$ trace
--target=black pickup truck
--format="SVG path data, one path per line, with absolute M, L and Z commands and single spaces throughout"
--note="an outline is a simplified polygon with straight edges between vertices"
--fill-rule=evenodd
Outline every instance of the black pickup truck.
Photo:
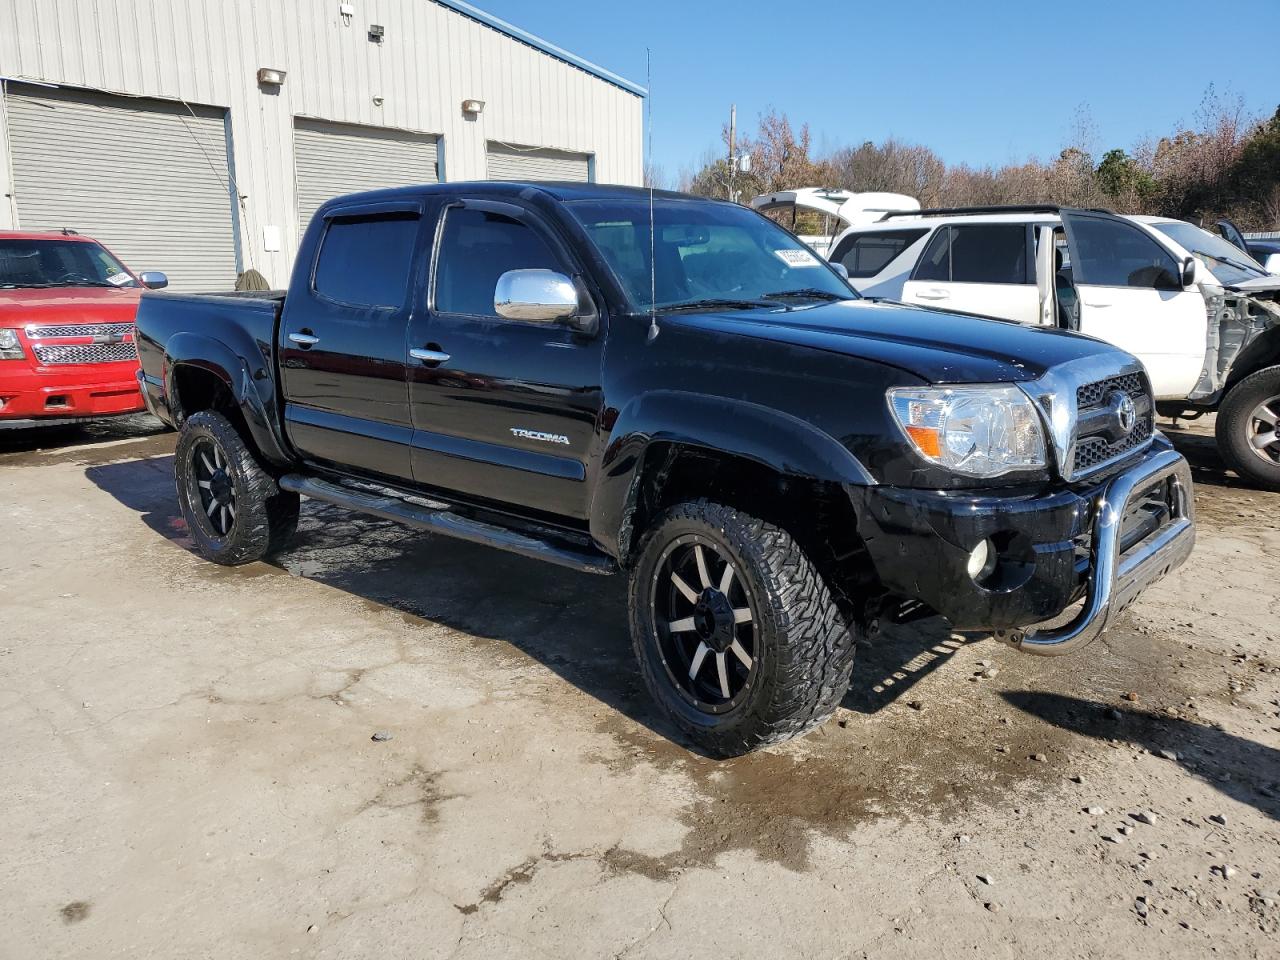
M 839 272 L 770 220 L 737 205 L 663 192 L 580 184 L 449 183 L 350 195 L 326 203 L 305 232 L 288 294 L 252 299 L 145 294 L 137 319 L 141 386 L 152 412 L 181 431 L 176 450 L 177 495 L 196 548 L 212 562 L 241 565 L 285 547 L 298 521 L 300 495 L 596 574 L 628 575 L 631 636 L 643 675 L 657 701 L 696 746 L 713 755 L 733 755 L 798 734 L 827 718 L 847 689 L 856 641 L 880 619 L 943 615 L 956 629 L 988 631 L 1028 652 L 1063 653 L 1092 641 L 1142 589 L 1184 561 L 1194 544 L 1193 495 L 1187 464 L 1155 429 L 1148 377 L 1129 354 L 1079 335 L 860 299 Z

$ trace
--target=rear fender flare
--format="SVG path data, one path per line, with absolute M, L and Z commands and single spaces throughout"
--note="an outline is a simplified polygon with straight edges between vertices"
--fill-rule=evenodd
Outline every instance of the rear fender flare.
M 590 510 L 590 528 L 593 538 L 611 554 L 619 557 L 629 548 L 630 522 L 639 501 L 640 487 L 651 444 L 667 442 L 752 460 L 784 476 L 863 486 L 877 483 L 852 453 L 834 438 L 809 423 L 784 412 L 748 402 L 678 391 L 658 391 L 636 398 L 619 414 L 603 457 Z
M 187 416 L 177 387 L 176 374 L 183 367 L 197 368 L 214 375 L 226 386 L 244 419 L 254 446 L 269 462 L 283 466 L 293 462 L 281 439 L 274 414 L 274 384 L 269 374 L 260 366 L 256 377 L 247 360 L 221 341 L 195 333 L 178 333 L 165 344 L 164 390 L 178 423 Z

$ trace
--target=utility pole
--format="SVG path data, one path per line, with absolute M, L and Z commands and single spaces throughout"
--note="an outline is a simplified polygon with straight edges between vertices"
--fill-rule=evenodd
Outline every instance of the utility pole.
M 734 182 L 737 165 L 735 154 L 736 126 L 736 104 L 731 105 L 728 146 L 729 150 L 728 161 L 729 165 L 728 182 L 728 199 L 733 202 L 737 201 L 736 192 Z

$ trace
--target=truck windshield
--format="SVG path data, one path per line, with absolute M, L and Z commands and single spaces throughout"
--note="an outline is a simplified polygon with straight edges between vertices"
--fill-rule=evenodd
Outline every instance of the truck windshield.
M 651 239 L 649 200 L 572 200 L 565 205 L 584 227 L 636 310 L 715 309 L 738 306 L 790 307 L 810 302 L 856 299 L 857 295 L 832 268 L 792 235 L 753 211 L 726 203 L 657 199 L 653 202 L 653 234 Z
M 0 238 L 0 289 L 75 287 L 83 286 L 129 288 L 138 286 L 138 282 L 107 250 L 95 242 L 75 240 Z
M 1219 283 L 1230 284 L 1239 283 L 1268 275 L 1264 268 L 1243 251 L 1223 238 L 1212 234 L 1192 224 L 1184 222 L 1158 222 L 1150 225 L 1156 230 L 1168 236 L 1198 259 Z

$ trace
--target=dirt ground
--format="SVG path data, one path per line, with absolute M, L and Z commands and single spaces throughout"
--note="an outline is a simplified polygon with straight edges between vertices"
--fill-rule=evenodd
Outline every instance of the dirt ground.
M 172 435 L 130 424 L 0 439 L 0 958 L 152 958 L 801 957 L 1280 957 L 1280 496 L 1248 489 L 1222 470 L 1205 425 L 1170 433 L 1195 466 L 1200 541 L 1191 563 L 1145 595 L 1107 639 L 1063 661 L 1031 658 L 989 641 L 962 642 L 933 620 L 890 631 L 861 652 L 851 689 L 835 720 L 803 740 L 730 763 L 688 753 L 652 710 L 628 649 L 622 580 L 600 580 L 306 502 L 298 544 L 275 563 L 220 569 L 193 555 L 172 493 Z

